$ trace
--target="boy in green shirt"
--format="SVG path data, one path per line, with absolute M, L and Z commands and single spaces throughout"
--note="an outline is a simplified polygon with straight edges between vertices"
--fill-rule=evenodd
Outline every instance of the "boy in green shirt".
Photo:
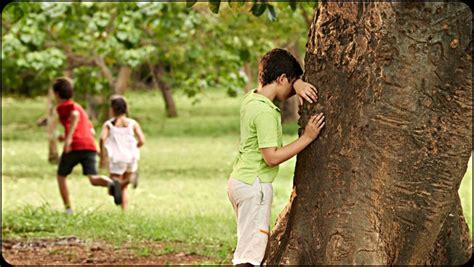
M 282 147 L 282 132 L 280 110 L 272 101 L 276 99 L 284 100 L 296 93 L 300 98 L 300 103 L 303 98 L 312 103 L 317 100 L 317 91 L 312 85 L 303 81 L 299 78 L 303 72 L 301 67 L 297 61 L 288 51 L 281 49 L 273 49 L 262 57 L 259 64 L 259 83 L 258 88 L 246 94 L 241 104 L 240 115 L 240 140 L 239 153 L 234 163 L 232 172 L 228 182 L 228 195 L 236 213 L 237 221 L 237 247 L 234 253 L 233 265 L 247 264 L 260 265 L 263 260 L 268 240 L 272 194 L 272 183 L 278 172 L 278 165 L 294 156 L 316 139 L 325 124 L 323 113 L 312 116 L 308 122 L 302 135 L 295 141 Z

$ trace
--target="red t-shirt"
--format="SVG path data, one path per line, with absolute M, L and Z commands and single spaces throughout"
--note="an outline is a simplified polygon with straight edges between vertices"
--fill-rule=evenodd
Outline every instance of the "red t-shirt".
M 57 106 L 57 111 L 61 123 L 65 129 L 65 137 L 69 133 L 71 121 L 70 117 L 73 110 L 77 110 L 79 114 L 77 126 L 74 133 L 72 137 L 71 148 L 72 151 L 84 150 L 91 151 L 97 151 L 94 138 L 91 129 L 93 126 L 89 119 L 87 114 L 82 107 L 78 104 L 71 100 L 67 100 Z

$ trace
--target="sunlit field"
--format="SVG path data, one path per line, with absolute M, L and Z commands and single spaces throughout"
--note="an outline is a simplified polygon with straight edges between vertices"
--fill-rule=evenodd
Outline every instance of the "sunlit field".
M 227 198 L 226 184 L 238 146 L 239 117 L 239 98 L 228 97 L 224 92 L 215 91 L 203 95 L 200 102 L 194 105 L 186 96 L 177 94 L 176 99 L 179 117 L 174 119 L 165 119 L 161 95 L 154 90 L 127 94 L 131 116 L 140 122 L 147 138 L 139 166 L 140 177 L 138 189 L 130 189 L 130 207 L 125 213 L 113 204 L 113 199 L 106 194 L 106 189 L 90 186 L 79 165 L 68 179 L 74 215 L 70 216 L 63 214 L 63 208 L 55 177 L 56 166 L 47 163 L 47 151 L 46 128 L 36 126 L 36 121 L 46 110 L 46 98 L 22 99 L 3 97 L 2 104 L 2 230 L 4 240 L 31 237 L 51 237 L 74 236 L 86 240 L 99 240 L 118 245 L 124 242 L 163 241 L 171 243 L 163 250 L 152 253 L 163 253 L 182 250 L 211 257 L 213 263 L 230 263 L 232 251 L 236 243 L 234 214 Z M 295 158 L 281 166 L 280 172 L 274 183 L 274 200 L 272 208 L 273 222 L 288 200 L 291 190 Z M 472 229 L 472 162 L 461 185 L 460 192 L 466 219 Z M 285 125 L 284 143 L 288 143 L 295 139 L 297 126 L 293 123 Z M 96 132 L 100 131 L 101 124 L 96 121 Z

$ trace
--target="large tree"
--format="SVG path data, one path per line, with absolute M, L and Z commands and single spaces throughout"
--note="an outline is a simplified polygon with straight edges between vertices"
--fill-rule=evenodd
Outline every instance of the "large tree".
M 458 190 L 472 151 L 472 120 L 471 11 L 467 5 L 460 3 L 352 3 L 340 2 L 324 2 L 315 10 L 308 37 L 305 61 L 305 79 L 319 87 L 319 103 L 315 105 L 306 103 L 301 107 L 299 124 L 302 130 L 311 114 L 325 112 L 327 124 L 319 139 L 297 156 L 293 190 L 289 203 L 279 217 L 270 239 L 270 247 L 265 262 L 272 264 L 462 264 L 468 260 L 472 252 L 472 243 L 459 199 Z M 252 13 L 257 16 L 267 9 L 270 16 L 274 11 L 273 6 L 265 1 L 253 1 Z M 220 1 L 209 1 L 209 7 L 219 6 Z M 289 1 L 293 10 L 297 7 L 296 1 Z
M 316 106 L 306 103 L 301 107 L 299 124 L 302 128 L 311 114 L 324 111 L 327 123 L 319 139 L 298 155 L 292 196 L 286 208 L 280 215 L 271 236 L 271 249 L 266 262 L 272 264 L 463 264 L 471 256 L 471 241 L 458 196 L 458 188 L 466 170 L 472 147 L 471 12 L 467 5 L 460 3 L 323 3 L 316 9 L 308 37 L 305 65 L 305 79 L 319 88 L 319 102 Z

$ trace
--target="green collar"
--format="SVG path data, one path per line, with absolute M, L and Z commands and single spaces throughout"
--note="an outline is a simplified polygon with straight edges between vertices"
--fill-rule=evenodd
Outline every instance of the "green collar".
M 280 108 L 275 105 L 272 101 L 265 96 L 261 94 L 257 93 L 256 94 L 256 89 L 254 89 L 251 91 L 251 95 L 252 99 L 258 100 L 263 102 L 267 104 L 271 107 L 279 112 L 280 112 Z

